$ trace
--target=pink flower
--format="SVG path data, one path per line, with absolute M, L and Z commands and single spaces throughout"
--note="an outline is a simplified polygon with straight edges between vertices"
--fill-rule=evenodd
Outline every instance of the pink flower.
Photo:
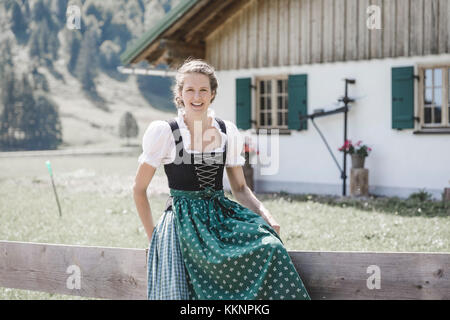
M 246 139 L 245 143 L 244 144 L 244 152 L 247 153 L 255 153 L 259 155 L 259 150 L 255 147 L 254 146 L 250 139 Z
M 344 152 L 351 154 L 359 154 L 364 156 L 368 156 L 368 152 L 372 151 L 372 149 L 366 145 L 362 144 L 362 142 L 360 139 L 356 144 L 352 144 L 352 140 L 346 140 L 343 146 L 342 146 L 338 149 L 339 151 Z

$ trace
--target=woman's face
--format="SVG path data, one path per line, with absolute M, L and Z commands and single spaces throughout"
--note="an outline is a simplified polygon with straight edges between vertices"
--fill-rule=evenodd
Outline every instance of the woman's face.
M 211 91 L 209 77 L 203 74 L 199 73 L 189 73 L 184 76 L 184 83 L 181 94 L 181 97 L 183 101 L 186 114 L 199 114 L 206 113 L 209 106 L 214 95 Z

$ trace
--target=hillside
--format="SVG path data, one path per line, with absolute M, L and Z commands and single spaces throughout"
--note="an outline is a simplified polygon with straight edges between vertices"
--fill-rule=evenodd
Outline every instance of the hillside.
M 118 137 L 118 122 L 124 112 L 129 111 L 135 116 L 139 126 L 139 136 L 135 139 L 130 140 L 131 143 L 140 144 L 142 135 L 150 122 L 156 119 L 166 119 L 175 113 L 164 112 L 153 107 L 142 95 L 138 88 L 136 76 L 129 76 L 127 80 L 122 82 L 109 77 L 103 73 L 99 74 L 95 81 L 99 95 L 105 99 L 110 112 L 106 112 L 96 107 L 94 103 L 85 97 L 79 82 L 63 68 L 57 68 L 64 77 L 65 83 L 57 79 L 45 68 L 40 69 L 48 78 L 52 99 L 60 106 L 60 114 L 62 123 L 64 143 L 60 149 L 86 147 L 100 148 L 117 147 L 125 142 Z M 65 63 L 60 60 L 60 64 Z
M 0 76 L 13 69 L 19 80 L 22 74 L 31 79 L 35 93 L 43 94 L 57 106 L 62 128 L 62 142 L 57 149 L 80 148 L 97 148 L 118 147 L 126 142 L 118 137 L 118 126 L 120 118 L 127 110 L 136 118 L 139 128 L 138 137 L 129 140 L 133 144 L 140 144 L 141 138 L 150 121 L 157 119 L 166 119 L 175 115 L 175 108 L 172 103 L 170 91 L 171 79 L 158 77 L 124 75 L 117 72 L 120 61 L 118 57 L 180 0 L 115 0 L 111 1 L 89 0 L 68 1 L 64 0 L 7 0 L 0 3 Z M 77 5 L 81 10 L 81 30 L 71 30 L 67 28 L 65 13 L 69 5 Z M 5 108 L 3 99 L 0 103 L 0 115 Z M 34 75 L 38 75 L 39 84 Z

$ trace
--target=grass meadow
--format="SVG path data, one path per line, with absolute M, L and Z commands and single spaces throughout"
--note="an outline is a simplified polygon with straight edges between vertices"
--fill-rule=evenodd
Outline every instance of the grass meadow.
M 137 154 L 133 156 L 76 156 L 9 158 L 0 158 L 0 240 L 98 246 L 144 248 L 148 246 L 147 239 L 135 207 L 131 190 L 137 167 Z M 341 251 L 437 252 L 450 252 L 450 205 L 437 201 L 404 200 L 393 198 L 373 198 L 358 200 L 346 198 L 311 195 L 292 195 L 282 194 L 256 194 L 281 225 L 281 237 L 288 250 Z M 155 222 L 161 217 L 168 194 L 167 182 L 161 166 L 147 191 Z M 14 289 L 0 288 L 0 299 L 82 299 L 86 298 Z M 51 161 L 55 180 L 63 217 L 59 216 L 50 178 L 45 165 L 46 159 Z

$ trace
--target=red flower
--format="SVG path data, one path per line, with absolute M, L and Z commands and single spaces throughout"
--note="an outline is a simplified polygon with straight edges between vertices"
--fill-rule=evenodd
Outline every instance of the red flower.
M 255 148 L 250 145 L 250 144 L 246 142 L 244 145 L 244 152 L 247 153 L 257 153 L 255 154 L 259 155 L 259 151 Z
M 346 140 L 343 146 L 341 146 L 338 150 L 342 152 L 345 152 L 349 154 L 357 154 L 361 155 L 365 157 L 368 156 L 368 152 L 372 151 L 373 150 L 366 145 L 363 145 L 361 140 L 360 140 L 354 145 L 351 140 Z
M 344 151 L 344 150 L 348 151 L 348 150 L 352 145 L 352 144 L 351 140 L 347 140 L 343 143 L 345 144 L 340 148 L 339 147 L 339 151 Z

